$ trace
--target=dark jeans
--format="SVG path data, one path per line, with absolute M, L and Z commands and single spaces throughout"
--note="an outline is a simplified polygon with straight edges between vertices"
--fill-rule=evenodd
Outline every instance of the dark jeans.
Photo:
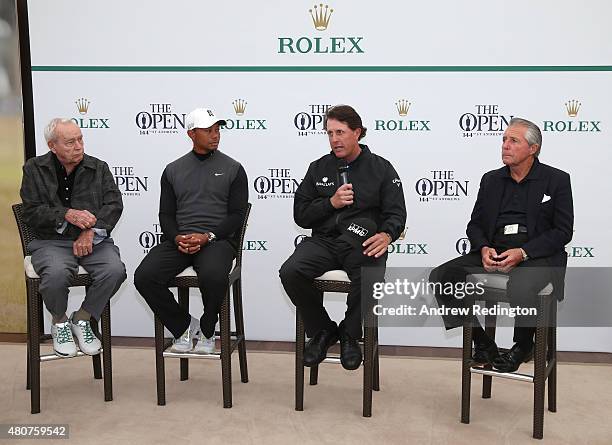
M 378 266 L 373 272 L 368 274 L 369 280 L 383 281 L 387 253 L 377 259 L 363 255 L 363 247 L 354 247 L 343 241 L 330 237 L 309 237 L 300 243 L 292 255 L 285 261 L 279 272 L 281 280 L 287 294 L 296 307 L 300 310 L 304 322 L 307 335 L 311 337 L 321 330 L 335 328 L 335 324 L 330 318 L 324 306 L 321 292 L 313 287 L 313 282 L 315 278 L 330 270 L 341 269 L 345 271 L 351 281 L 350 290 L 347 297 L 347 309 L 340 327 L 353 338 L 360 338 L 362 334 L 362 266 Z M 372 289 L 366 283 L 363 288 Z
M 537 258 L 523 262 L 510 271 L 506 290 L 511 306 L 530 307 L 536 307 L 537 294 L 549 283 L 553 280 L 552 270 L 546 258 Z M 430 275 L 430 282 L 453 283 L 465 282 L 467 275 L 473 273 L 486 273 L 483 268 L 480 252 L 473 252 L 446 262 L 432 271 Z M 516 315 L 513 341 L 518 343 L 532 341 L 535 330 L 536 316 Z M 495 235 L 492 246 L 499 254 L 508 249 L 522 246 L 528 239 L 526 234 L 518 234 L 514 235 Z M 463 300 L 450 295 L 436 293 L 436 299 L 440 307 L 463 307 Z M 462 326 L 463 320 L 462 316 L 443 315 L 446 330 Z
M 236 253 L 232 245 L 226 240 L 219 240 L 205 246 L 197 253 L 192 255 L 181 253 L 174 242 L 167 240 L 156 246 L 149 252 L 136 270 L 134 276 L 134 284 L 147 303 L 163 324 L 176 338 L 180 337 L 189 326 L 191 317 L 188 311 L 181 308 L 167 285 L 170 280 L 189 266 L 193 266 L 198 276 L 199 286 L 202 296 L 204 307 L 204 313 L 199 321 L 203 334 L 209 339 L 214 333 L 219 311 L 224 297 L 228 289 L 228 276 Z

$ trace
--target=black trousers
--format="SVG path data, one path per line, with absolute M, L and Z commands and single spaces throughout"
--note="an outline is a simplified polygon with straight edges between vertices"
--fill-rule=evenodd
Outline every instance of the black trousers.
M 173 241 L 168 240 L 154 247 L 141 262 L 134 275 L 134 284 L 149 306 L 158 317 L 166 328 L 177 338 L 181 336 L 190 324 L 191 316 L 188 312 L 180 307 L 173 294 L 168 287 L 169 281 L 188 266 L 193 266 L 197 274 L 204 307 L 204 313 L 200 319 L 200 325 L 203 333 L 207 338 L 211 337 L 214 333 L 221 305 L 228 288 L 228 275 L 231 270 L 233 260 L 237 254 L 234 248 L 227 240 L 219 240 L 205 246 L 197 253 L 192 255 L 181 253 Z
M 552 270 L 546 258 L 538 258 L 523 262 L 510 271 L 506 292 L 511 305 L 530 308 L 536 307 L 537 295 L 545 286 L 553 280 Z M 430 275 L 430 282 L 455 283 L 465 282 L 467 274 L 476 273 L 486 273 L 483 268 L 480 252 L 472 252 L 449 261 L 434 269 Z M 516 315 L 513 341 L 519 343 L 532 341 L 535 331 L 536 316 Z M 517 234 L 513 235 L 496 235 L 492 246 L 499 254 L 508 249 L 522 246 L 528 239 L 526 234 Z M 457 298 L 453 295 L 436 293 L 436 299 L 439 306 L 462 308 L 464 300 Z M 463 316 L 442 315 L 447 330 L 463 325 Z
M 363 247 L 354 247 L 346 242 L 336 238 L 310 237 L 300 243 L 292 255 L 285 261 L 279 272 L 281 280 L 286 292 L 293 303 L 301 312 L 307 334 L 310 338 L 323 329 L 334 329 L 336 325 L 330 318 L 324 306 L 322 293 L 313 287 L 313 282 L 315 278 L 330 270 L 341 269 L 345 271 L 351 281 L 350 290 L 347 297 L 347 307 L 344 320 L 340 323 L 340 328 L 354 338 L 362 338 L 362 267 L 373 267 L 367 274 L 368 281 L 383 281 L 387 253 L 377 259 L 363 255 Z M 371 285 L 364 283 L 364 288 L 371 289 Z

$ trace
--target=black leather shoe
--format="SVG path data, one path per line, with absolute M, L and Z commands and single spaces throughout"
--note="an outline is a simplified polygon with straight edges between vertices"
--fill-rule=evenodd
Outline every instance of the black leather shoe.
M 501 372 L 516 372 L 522 363 L 527 362 L 533 358 L 534 347 L 532 342 L 527 348 L 521 346 L 517 343 L 507 352 L 501 355 L 495 360 L 493 362 L 494 369 Z
M 498 346 L 492 340 L 491 343 L 485 344 L 474 343 L 474 351 L 472 356 L 472 360 L 476 363 L 481 364 L 492 364 L 499 356 Z
M 328 348 L 335 344 L 339 338 L 337 327 L 332 330 L 322 330 L 316 333 L 307 343 L 304 350 L 304 365 L 308 367 L 316 366 L 326 358 Z
M 344 332 L 341 332 L 340 337 L 340 358 L 343 368 L 349 370 L 354 370 L 360 367 L 362 359 L 362 352 L 357 340 L 353 338 Z

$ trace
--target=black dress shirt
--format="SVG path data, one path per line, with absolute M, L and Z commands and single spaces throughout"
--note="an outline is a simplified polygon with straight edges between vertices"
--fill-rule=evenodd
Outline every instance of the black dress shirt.
M 61 203 L 67 208 L 71 208 L 71 200 L 74 183 L 75 174 L 81 164 L 80 162 L 69 175 L 66 170 L 54 153 L 52 153 L 54 163 L 58 182 L 58 188 L 57 193 Z
M 513 224 L 518 224 L 523 226 L 527 226 L 527 212 L 528 204 L 529 184 L 536 175 L 539 166 L 539 162 L 536 158 L 527 175 L 524 179 L 517 183 L 511 176 L 509 167 L 507 170 L 507 176 L 503 177 L 504 188 L 499 213 L 497 218 L 496 227 L 498 229 L 506 225 Z

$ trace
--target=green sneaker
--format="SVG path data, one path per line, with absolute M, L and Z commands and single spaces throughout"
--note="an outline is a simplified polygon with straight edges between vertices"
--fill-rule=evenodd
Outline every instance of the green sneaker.
M 65 321 L 67 322 L 52 324 L 51 329 L 51 333 L 53 340 L 53 347 L 55 354 L 61 357 L 74 357 L 77 353 L 77 349 L 71 332 L 70 321 Z
M 89 320 L 83 320 L 73 321 L 74 313 L 70 320 L 70 327 L 74 336 L 76 337 L 80 350 L 87 355 L 96 355 L 100 353 L 101 347 L 101 343 L 93 331 Z

